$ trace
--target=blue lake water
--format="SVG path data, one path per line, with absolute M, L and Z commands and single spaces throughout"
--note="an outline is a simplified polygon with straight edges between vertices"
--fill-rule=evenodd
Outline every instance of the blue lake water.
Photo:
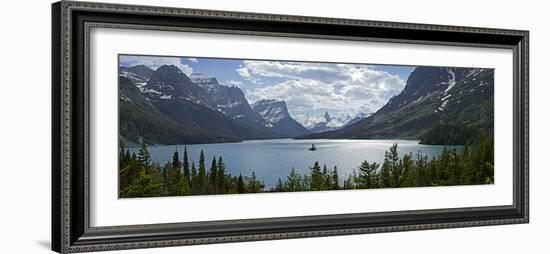
M 293 167 L 300 173 L 308 172 L 309 168 L 317 161 L 322 165 L 326 165 L 330 169 L 337 165 L 340 178 L 346 177 L 356 169 L 362 161 L 382 163 L 385 153 L 393 144 L 398 143 L 398 150 L 400 157 L 411 152 L 416 159 L 416 154 L 426 155 L 430 158 L 441 153 L 443 146 L 422 145 L 416 140 L 348 140 L 344 139 L 328 140 L 324 139 L 312 140 L 274 139 L 270 140 L 254 140 L 234 143 L 202 144 L 187 145 L 188 154 L 191 161 L 198 163 L 200 151 L 204 150 L 207 168 L 209 168 L 213 156 L 222 156 L 228 172 L 235 176 L 241 174 L 250 176 L 254 170 L 257 177 L 264 181 L 267 190 L 276 184 L 279 177 L 284 180 Z M 150 146 L 149 150 L 153 161 L 163 164 L 171 160 L 177 145 L 166 145 L 168 146 Z M 184 145 L 178 145 L 179 157 L 183 156 Z M 317 147 L 317 151 L 308 151 L 313 143 Z

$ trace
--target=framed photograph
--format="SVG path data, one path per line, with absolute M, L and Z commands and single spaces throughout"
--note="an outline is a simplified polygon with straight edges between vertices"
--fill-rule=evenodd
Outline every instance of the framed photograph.
M 52 5 L 52 108 L 52 250 L 63 253 L 324 236 L 524 223 L 529 220 L 528 150 L 528 31 L 295 16 L 81 2 L 61 1 Z

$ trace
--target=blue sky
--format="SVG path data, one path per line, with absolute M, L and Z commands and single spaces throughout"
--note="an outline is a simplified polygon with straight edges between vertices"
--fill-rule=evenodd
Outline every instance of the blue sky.
M 175 65 L 188 75 L 194 72 L 199 72 L 216 78 L 220 84 L 229 86 L 234 85 L 242 89 L 250 103 L 263 99 L 272 99 L 285 100 L 292 116 L 298 119 L 313 115 L 319 115 L 327 111 L 333 115 L 339 116 L 354 115 L 368 111 L 372 113 L 381 107 L 393 96 L 399 93 L 403 88 L 408 77 L 415 67 L 408 66 L 326 63 L 253 60 L 187 57 L 136 56 L 120 55 L 120 63 L 123 67 L 143 64 L 155 69 L 165 64 Z

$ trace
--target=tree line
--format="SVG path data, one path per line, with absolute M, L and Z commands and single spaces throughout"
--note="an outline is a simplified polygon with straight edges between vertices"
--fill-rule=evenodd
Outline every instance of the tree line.
M 263 181 L 259 180 L 253 171 L 252 176 L 232 176 L 227 171 L 222 157 L 213 157 L 211 166 L 207 169 L 203 151 L 200 152 L 198 166 L 188 158 L 187 148 L 185 148 L 182 161 L 177 150 L 173 153 L 173 160 L 161 166 L 157 163 L 151 162 L 150 154 L 145 143 L 140 144 L 137 155 L 121 148 L 119 159 L 119 196 L 124 198 L 130 197 L 177 196 L 189 195 L 253 193 L 264 192 L 286 192 L 332 190 L 390 188 L 430 186 L 440 186 L 486 184 L 494 183 L 494 150 L 492 137 L 482 136 L 473 143 L 467 145 L 460 151 L 444 147 L 440 155 L 429 158 L 425 155 L 411 153 L 400 156 L 397 151 L 398 147 L 396 143 L 385 153 L 383 163 L 363 161 L 354 172 L 344 177 L 340 177 L 338 167 L 328 169 L 326 165 L 321 166 L 317 161 L 302 175 L 294 167 L 286 178 L 279 178 L 275 187 L 266 190 Z
M 119 197 L 123 198 L 140 197 L 178 196 L 191 195 L 220 194 L 255 193 L 264 191 L 264 183 L 256 178 L 255 171 L 250 177 L 241 175 L 237 176 L 233 176 L 226 172 L 226 167 L 221 156 L 217 158 L 213 157 L 212 162 L 209 168 L 205 165 L 205 155 L 201 149 L 198 164 L 190 161 L 186 146 L 184 149 L 182 161 L 177 150 L 173 153 L 173 159 L 161 166 L 160 164 L 152 161 L 146 143 L 141 142 L 137 152 L 132 153 L 127 149 L 121 148 L 119 156 Z

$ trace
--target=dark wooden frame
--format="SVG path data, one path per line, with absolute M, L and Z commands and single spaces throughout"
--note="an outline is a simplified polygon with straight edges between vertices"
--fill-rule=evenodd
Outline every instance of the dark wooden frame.
M 215 243 L 354 234 L 521 223 L 527 223 L 529 218 L 528 151 L 528 31 L 433 25 L 357 20 L 263 14 L 96 3 L 63 1 L 52 4 L 52 250 L 63 253 Z M 245 34 L 251 35 L 390 42 L 435 45 L 454 45 L 476 47 L 513 49 L 514 84 L 513 119 L 514 123 L 513 152 L 514 183 L 513 206 L 503 206 L 368 213 L 204 222 L 102 227 L 89 227 L 88 159 L 88 42 L 87 37 L 90 27 L 111 27 L 115 28 Z

